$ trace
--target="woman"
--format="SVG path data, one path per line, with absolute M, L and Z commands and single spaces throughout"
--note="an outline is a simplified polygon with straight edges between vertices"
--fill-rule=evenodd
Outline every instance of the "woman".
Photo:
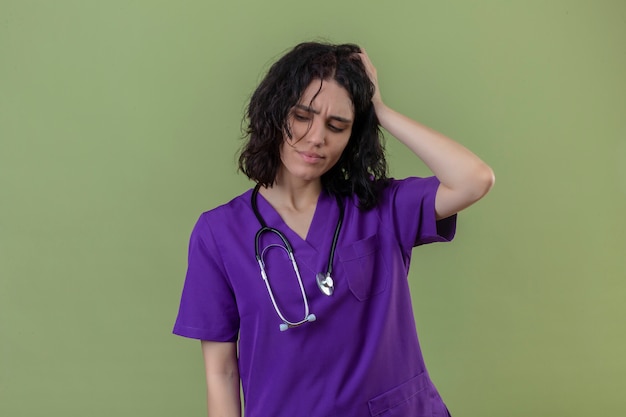
M 466 148 L 385 106 L 378 87 L 376 71 L 366 53 L 357 46 L 307 43 L 296 46 L 273 65 L 251 98 L 247 113 L 248 137 L 239 159 L 240 168 L 257 186 L 224 205 L 202 214 L 191 235 L 188 270 L 174 333 L 201 340 L 207 379 L 209 416 L 241 416 L 239 385 L 242 381 L 246 417 L 282 417 L 445 416 L 449 414 L 425 368 L 415 328 L 407 279 L 412 247 L 427 243 L 453 239 L 457 213 L 485 195 L 494 183 L 493 171 Z M 434 172 L 433 178 L 386 179 L 386 166 L 378 124 L 403 143 Z

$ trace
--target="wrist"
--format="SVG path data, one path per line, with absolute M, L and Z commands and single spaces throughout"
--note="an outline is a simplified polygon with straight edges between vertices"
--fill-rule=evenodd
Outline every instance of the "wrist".
M 380 124 L 384 127 L 387 118 L 391 110 L 389 107 L 380 100 L 374 101 L 373 99 L 372 104 L 373 104 L 376 115 Z

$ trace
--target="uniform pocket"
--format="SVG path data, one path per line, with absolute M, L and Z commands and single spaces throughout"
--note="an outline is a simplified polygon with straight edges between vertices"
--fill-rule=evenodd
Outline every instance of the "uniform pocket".
M 388 273 L 384 265 L 380 251 L 380 243 L 377 235 L 373 235 L 338 249 L 339 258 L 344 270 L 344 275 L 348 283 L 349 289 L 358 300 L 363 301 L 368 299 L 373 296 L 382 292 L 387 288 L 388 282 Z
M 429 380 L 426 373 L 422 373 L 394 388 L 368 401 L 371 417 L 432 417 L 432 406 L 428 389 L 429 385 Z

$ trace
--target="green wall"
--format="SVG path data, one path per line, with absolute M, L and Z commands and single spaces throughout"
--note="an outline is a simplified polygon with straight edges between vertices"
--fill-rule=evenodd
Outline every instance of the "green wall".
M 268 64 L 294 43 L 314 38 L 365 45 L 378 69 L 383 96 L 391 106 L 465 144 L 493 166 L 497 176 L 496 188 L 484 200 L 461 215 L 456 242 L 417 249 L 411 276 L 419 331 L 430 372 L 455 416 L 561 416 L 626 415 L 626 302 L 626 53 L 626 2 L 621 0 L 467 1 L 294 1 L 0 0 L 0 416 L 147 416 L 204 415 L 204 386 L 199 343 L 170 335 L 184 275 L 188 234 L 199 213 L 251 187 L 235 170 L 243 106 Z M 423 165 L 388 137 L 389 158 L 394 176 L 426 175 Z

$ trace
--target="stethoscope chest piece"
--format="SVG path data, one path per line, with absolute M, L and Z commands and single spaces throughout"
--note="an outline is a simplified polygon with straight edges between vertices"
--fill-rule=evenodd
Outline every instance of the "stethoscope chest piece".
M 317 285 L 322 293 L 328 296 L 332 295 L 334 291 L 334 282 L 332 278 L 329 273 L 325 274 L 320 272 L 316 276 Z

